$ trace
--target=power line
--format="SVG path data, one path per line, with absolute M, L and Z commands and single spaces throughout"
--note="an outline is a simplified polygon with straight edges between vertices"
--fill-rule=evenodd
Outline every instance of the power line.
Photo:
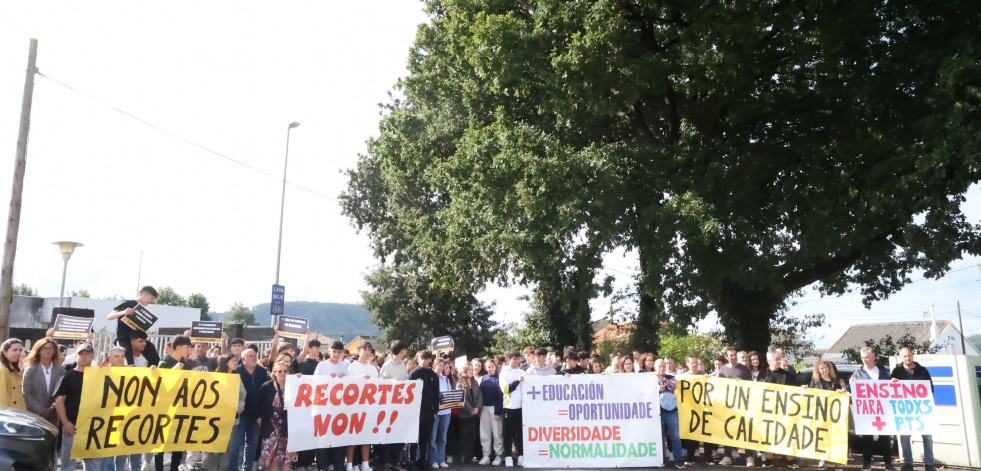
M 281 177 L 272 174 L 198 143 L 159 126 L 102 100 L 90 94 L 77 89 L 43 73 L 37 71 L 37 75 L 58 85 L 98 103 L 134 120 L 158 131 L 205 151 L 206 152 L 241 166 L 277 181 L 281 181 Z M 311 194 L 338 203 L 337 199 L 303 186 L 287 181 L 290 186 L 307 192 Z

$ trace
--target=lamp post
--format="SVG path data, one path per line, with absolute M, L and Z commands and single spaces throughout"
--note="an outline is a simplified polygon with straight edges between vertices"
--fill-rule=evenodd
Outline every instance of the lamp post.
M 84 246 L 81 243 L 68 241 L 60 241 L 58 242 L 54 242 L 53 245 L 58 245 L 64 261 L 61 288 L 59 298 L 59 307 L 63 306 L 64 293 L 67 270 L 67 264 L 73 253 L 76 247 Z
M 295 128 L 301 125 L 297 122 L 293 122 L 288 125 L 285 156 L 284 161 L 284 171 L 281 204 L 281 211 L 279 227 L 279 234 L 277 252 L 275 283 L 277 285 L 279 284 L 280 262 L 281 257 L 282 237 L 285 202 L 286 180 L 288 161 L 288 155 L 290 131 Z

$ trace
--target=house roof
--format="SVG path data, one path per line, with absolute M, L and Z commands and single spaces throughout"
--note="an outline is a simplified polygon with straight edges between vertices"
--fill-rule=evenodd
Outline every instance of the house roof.
M 857 350 L 865 346 L 865 341 L 871 339 L 876 341 L 890 335 L 893 340 L 897 340 L 908 332 L 919 342 L 926 342 L 930 340 L 930 321 L 919 321 L 917 322 L 895 322 L 852 325 L 825 353 L 827 355 L 842 354 L 845 349 L 853 348 Z M 946 329 L 952 322 L 945 320 L 937 320 L 937 327 L 938 334 Z

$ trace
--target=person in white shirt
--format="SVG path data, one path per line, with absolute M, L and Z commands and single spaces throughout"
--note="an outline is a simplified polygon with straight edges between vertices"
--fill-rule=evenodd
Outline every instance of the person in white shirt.
M 348 373 L 349 377 L 358 377 L 370 380 L 378 378 L 378 371 L 371 361 L 374 356 L 374 350 L 372 344 L 365 340 L 359 347 L 359 355 L 357 361 L 349 364 Z M 360 471 L 371 471 L 369 464 L 369 459 L 370 445 L 360 445 L 362 460 L 360 467 Z M 353 462 L 355 451 L 358 445 L 347 446 L 346 460 L 347 459 L 346 471 L 353 471 Z
M 350 363 L 344 359 L 346 352 L 344 345 L 341 341 L 337 340 L 333 342 L 328 350 L 328 358 L 318 364 L 314 375 L 320 375 L 339 378 L 348 376 Z M 339 471 L 343 469 L 346 456 L 346 447 L 342 447 L 324 448 L 316 449 L 317 465 L 319 471 L 326 471 L 328 466 L 332 466 L 334 471 Z
M 499 380 L 504 396 L 503 438 L 505 466 L 513 466 L 516 461 L 518 466 L 523 466 L 522 402 L 523 390 L 522 385 L 526 372 L 520 369 L 520 357 L 517 351 L 513 350 L 506 353 L 506 368 L 501 372 Z M 512 460 L 512 454 L 517 456 L 517 460 Z M 512 443 L 514 447 L 514 453 L 512 453 Z
M 388 380 L 396 380 L 403 381 L 408 379 L 408 373 L 405 358 L 407 354 L 407 345 L 400 340 L 393 340 L 390 345 L 389 350 L 390 354 L 386 362 L 382 366 L 380 370 L 380 378 Z M 398 462 L 405 444 L 399 443 L 391 444 L 380 445 L 380 457 L 384 467 L 387 469 L 393 468 L 399 464 Z

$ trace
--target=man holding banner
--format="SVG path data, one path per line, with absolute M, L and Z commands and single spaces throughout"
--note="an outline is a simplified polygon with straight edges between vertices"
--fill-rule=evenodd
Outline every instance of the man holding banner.
M 860 441 L 863 459 L 863 471 L 870 471 L 872 466 L 872 459 L 876 448 L 881 448 L 886 471 L 895 471 L 888 434 L 879 434 L 877 441 L 874 435 L 860 435 Z M 860 352 L 862 366 L 851 376 L 850 381 L 866 380 L 877 381 L 890 381 L 890 375 L 886 368 L 878 367 L 875 363 L 875 355 L 871 348 L 863 347 Z
M 62 439 L 61 454 L 61 471 L 75 471 L 75 462 L 71 457 L 73 444 L 76 433 L 76 427 L 83 388 L 83 380 L 84 370 L 91 366 L 94 356 L 94 347 L 88 343 L 80 345 L 77 349 L 77 363 L 74 369 L 68 370 L 62 378 L 55 395 L 55 409 L 61 422 Z M 100 471 L 104 458 L 86 458 L 82 460 L 84 471 Z
M 933 389 L 932 377 L 926 368 L 915 362 L 912 350 L 907 347 L 902 347 L 898 353 L 903 363 L 895 367 L 890 375 L 893 382 L 904 380 L 914 380 L 929 381 L 931 394 Z M 900 435 L 900 440 L 904 463 L 901 471 L 913 471 L 913 461 L 910 434 Z M 935 471 L 933 451 L 933 440 L 931 434 L 922 434 L 925 471 Z

